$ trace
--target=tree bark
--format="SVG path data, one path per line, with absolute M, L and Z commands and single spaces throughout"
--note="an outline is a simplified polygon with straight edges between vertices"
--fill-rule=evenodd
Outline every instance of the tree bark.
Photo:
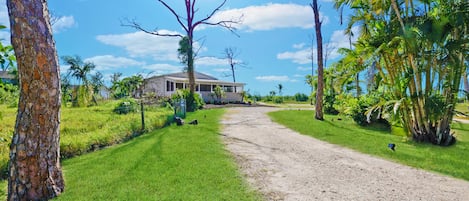
M 322 37 L 321 28 L 321 24 L 322 24 L 319 18 L 319 12 L 317 4 L 317 0 L 313 0 L 313 2 L 311 6 L 314 12 L 315 23 L 315 27 L 317 46 L 317 50 L 318 72 L 318 83 L 316 97 L 315 114 L 315 118 L 319 120 L 323 120 L 323 100 L 324 88 L 324 84 L 323 57 Z
M 20 83 L 20 98 L 14 133 L 10 148 L 9 176 L 8 181 L 8 200 L 46 200 L 58 196 L 64 189 L 64 183 L 59 160 L 60 156 L 59 147 L 60 110 L 61 104 L 59 69 L 58 61 L 50 23 L 46 0 L 37 1 L 25 0 L 6 0 L 9 11 L 11 30 L 11 40 L 16 54 Z

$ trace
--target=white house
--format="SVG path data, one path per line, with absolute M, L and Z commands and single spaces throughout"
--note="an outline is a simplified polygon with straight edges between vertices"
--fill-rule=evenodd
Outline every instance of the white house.
M 216 98 L 213 93 L 215 87 L 220 86 L 224 91 L 226 95 L 222 98 L 222 102 L 242 102 L 242 93 L 244 89 L 245 83 L 236 83 L 218 80 L 217 78 L 202 73 L 196 72 L 194 74 L 195 76 L 196 92 L 200 94 L 204 101 L 208 103 L 213 102 Z M 155 76 L 145 79 L 143 89 L 143 93 L 155 93 L 159 96 L 169 97 L 179 89 L 184 89 L 189 88 L 189 83 L 188 76 L 186 72 L 177 73 Z

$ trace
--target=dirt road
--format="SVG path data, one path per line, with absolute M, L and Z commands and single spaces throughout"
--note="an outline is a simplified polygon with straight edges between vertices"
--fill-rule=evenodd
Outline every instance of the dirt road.
M 351 150 L 317 140 L 313 138 L 299 134 L 270 120 L 266 113 L 277 109 L 262 107 L 251 107 L 249 108 L 229 108 L 222 122 L 223 126 L 223 139 L 227 148 L 235 157 L 239 166 L 249 183 L 265 195 L 266 200 L 417 200 L 469 200 L 469 182 L 448 177 L 420 170 L 356 152 Z

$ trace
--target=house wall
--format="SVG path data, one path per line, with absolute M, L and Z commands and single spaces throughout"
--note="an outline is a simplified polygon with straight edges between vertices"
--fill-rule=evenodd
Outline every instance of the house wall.
M 164 96 L 166 97 L 171 95 L 166 92 L 165 82 L 165 78 L 163 77 L 158 77 L 150 79 L 145 83 L 144 91 L 143 92 L 144 94 L 149 93 L 154 93 L 158 96 Z
M 221 101 L 225 103 L 231 103 L 242 102 L 242 94 L 240 93 L 229 92 L 225 92 L 225 96 L 221 98 Z M 200 92 L 205 103 L 215 103 L 217 102 L 217 98 L 216 97 L 213 93 L 209 92 Z
M 143 93 L 156 93 L 157 96 L 170 97 L 177 89 L 176 83 L 185 83 L 182 81 L 177 81 L 163 77 L 157 77 L 149 79 L 145 84 Z M 222 98 L 222 102 L 242 102 L 242 96 L 240 92 L 244 91 L 242 86 L 237 86 L 237 93 L 231 92 L 225 92 L 225 96 Z M 199 84 L 210 85 L 212 86 L 210 90 L 212 91 L 196 91 L 201 95 L 203 99 L 206 103 L 211 103 L 216 101 L 216 97 L 212 96 L 213 88 L 217 84 L 212 83 L 195 83 L 198 85 L 197 89 L 199 89 Z M 173 82 L 174 91 L 167 91 L 167 81 Z M 182 87 L 188 87 L 186 82 Z M 234 90 L 233 86 L 231 89 Z M 222 85 L 224 84 L 219 84 Z

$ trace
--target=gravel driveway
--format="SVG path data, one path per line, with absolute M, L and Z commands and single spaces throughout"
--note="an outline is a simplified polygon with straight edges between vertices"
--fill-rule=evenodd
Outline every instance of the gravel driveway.
M 266 200 L 384 200 L 469 200 L 469 182 L 448 177 L 398 164 L 327 143 L 298 133 L 271 121 L 266 113 L 278 109 L 263 107 L 248 107 L 246 108 L 228 108 L 223 120 L 223 139 L 227 148 L 235 157 L 241 170 L 250 184 L 264 194 Z

